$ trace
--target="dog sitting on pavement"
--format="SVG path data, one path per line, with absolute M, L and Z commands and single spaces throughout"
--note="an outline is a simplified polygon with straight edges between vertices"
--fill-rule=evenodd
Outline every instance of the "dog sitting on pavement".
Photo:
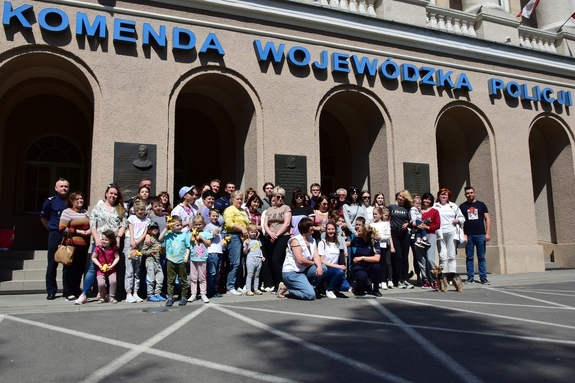
M 456 273 L 449 273 L 443 274 L 443 266 L 435 265 L 429 272 L 436 277 L 439 285 L 439 291 L 446 293 L 448 290 L 450 280 L 458 292 L 462 292 L 463 288 L 461 277 Z

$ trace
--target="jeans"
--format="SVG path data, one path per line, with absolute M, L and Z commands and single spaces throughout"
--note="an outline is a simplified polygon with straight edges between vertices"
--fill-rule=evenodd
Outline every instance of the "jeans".
M 209 253 L 208 256 L 207 266 L 208 282 L 208 297 L 213 297 L 218 291 L 218 283 L 219 275 L 221 267 L 223 255 L 222 253 Z
M 340 291 L 342 288 L 342 284 L 345 279 L 345 274 L 343 270 L 338 268 L 327 267 L 327 271 L 324 272 L 323 277 L 324 281 L 328 283 L 327 291 L 335 291 L 333 290 Z
M 240 234 L 231 233 L 231 239 L 228 245 L 228 252 L 229 272 L 227 278 L 226 288 L 228 292 L 236 288 L 236 281 L 240 267 L 241 247 L 242 249 Z
M 417 261 L 419 265 L 422 275 L 424 281 L 432 282 L 436 279 L 430 274 L 430 270 L 435 266 L 435 254 L 437 242 L 436 235 L 434 234 L 429 234 L 428 238 L 430 245 L 427 249 L 423 248 L 416 248 L 415 253 L 417 257 Z
M 282 272 L 282 277 L 285 284 L 289 291 L 289 296 L 295 298 L 305 300 L 312 300 L 316 298 L 314 287 L 317 286 L 324 276 L 327 270 L 326 265 L 321 265 L 323 272 L 322 276 L 316 276 L 316 265 L 312 265 L 303 272 L 299 273 L 294 271 L 290 272 Z
M 84 278 L 83 288 L 82 293 L 87 296 L 90 292 L 96 280 L 96 270 L 95 265 L 92 260 L 90 257 L 88 269 Z M 90 254 L 93 254 L 96 246 L 95 243 L 92 247 L 92 250 Z
M 466 255 L 466 260 L 467 276 L 468 280 L 473 280 L 474 276 L 474 245 L 477 250 L 478 266 L 480 278 L 482 280 L 486 279 L 486 263 L 485 256 L 486 248 L 485 235 L 467 235 L 468 241 L 465 249 Z

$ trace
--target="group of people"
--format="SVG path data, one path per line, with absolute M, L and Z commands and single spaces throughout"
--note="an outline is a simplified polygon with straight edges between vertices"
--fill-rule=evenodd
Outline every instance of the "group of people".
M 151 198 L 151 180 L 146 178 L 139 185 L 138 195 L 125 202 L 117 185 L 109 183 L 102 198 L 88 214 L 84 206 L 84 195 L 79 192 L 69 193 L 69 183 L 61 178 L 55 184 L 56 195 L 46 199 L 40 217 L 49 232 L 48 264 L 46 276 L 47 300 L 55 299 L 57 291 L 55 253 L 59 244 L 65 242 L 76 246 L 72 264 L 63 266 L 63 296 L 68 301 L 83 305 L 97 280 L 99 302 L 117 303 L 118 269 L 123 265 L 125 302 L 162 301 L 169 307 L 177 301 L 180 306 L 197 299 L 207 303 L 212 298 L 228 295 L 260 295 L 266 292 L 275 293 L 280 298 L 314 299 L 321 294 L 329 298 L 347 297 L 343 292 L 350 291 L 357 296 L 370 294 L 381 297 L 381 291 L 394 288 L 413 289 L 408 257 L 411 249 L 414 259 L 414 272 L 421 287 L 438 289 L 437 282 L 430 272 L 434 265 L 437 251 L 444 273 L 455 273 L 455 257 L 461 229 L 466 237 L 467 283 L 474 283 L 474 254 L 477 250 L 480 282 L 486 284 L 485 242 L 490 240 L 490 218 L 485 204 L 476 200 L 473 187 L 465 188 L 467 201 L 459 206 L 451 201 L 451 192 L 444 187 L 437 192 L 437 202 L 431 193 L 413 197 L 407 189 L 396 194 L 394 203 L 387 205 L 383 193 L 374 194 L 357 188 L 340 189 L 328 196 L 321 193 L 321 185 L 313 183 L 308 194 L 298 187 L 292 192 L 290 205 L 285 203 L 286 191 L 270 182 L 263 184 L 261 198 L 253 187 L 242 193 L 231 182 L 225 185 L 223 197 L 219 197 L 221 182 L 215 179 L 201 187 L 185 186 L 179 190 L 179 203 L 172 208 L 168 192 Z M 146 278 L 145 298 L 140 296 L 140 281 Z

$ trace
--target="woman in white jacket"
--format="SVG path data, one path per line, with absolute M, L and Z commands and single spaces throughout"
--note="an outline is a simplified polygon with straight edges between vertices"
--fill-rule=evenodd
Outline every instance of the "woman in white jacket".
M 457 204 L 450 202 L 451 198 L 451 193 L 449 189 L 445 188 L 441 188 L 437 194 L 437 201 L 433 207 L 439 211 L 441 223 L 440 230 L 436 231 L 437 237 L 437 242 L 440 264 L 443 268 L 443 273 L 456 273 L 456 254 L 458 237 L 456 231 L 457 226 L 461 229 L 465 220 Z

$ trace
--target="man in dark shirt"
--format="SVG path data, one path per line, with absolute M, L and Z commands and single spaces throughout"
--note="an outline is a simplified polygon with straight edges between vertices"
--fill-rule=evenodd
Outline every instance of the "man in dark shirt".
M 58 289 L 56 278 L 57 274 L 57 264 L 54 259 L 55 253 L 62 240 L 62 234 L 59 230 L 59 224 L 62 211 L 68 208 L 66 200 L 69 192 L 69 182 L 61 177 L 55 184 L 56 195 L 50 197 L 44 202 L 40 216 L 41 222 L 49 232 L 49 238 L 47 258 L 46 284 L 47 300 L 54 300 Z
M 235 184 L 231 182 L 228 182 L 225 189 L 226 195 L 216 200 L 214 206 L 220 213 L 222 216 L 225 209 L 230 206 L 230 198 L 231 194 L 235 191 Z
M 466 284 L 470 284 L 475 283 L 474 278 L 474 252 L 476 247 L 477 253 L 479 274 L 481 283 L 489 285 L 490 283 L 486 276 L 486 262 L 485 258 L 486 244 L 490 239 L 491 223 L 487 207 L 483 202 L 477 200 L 474 188 L 469 186 L 465 188 L 465 195 L 468 200 L 460 205 L 460 209 L 465 218 L 464 231 L 467 236 L 468 241 L 466 247 L 466 256 L 467 278 Z

